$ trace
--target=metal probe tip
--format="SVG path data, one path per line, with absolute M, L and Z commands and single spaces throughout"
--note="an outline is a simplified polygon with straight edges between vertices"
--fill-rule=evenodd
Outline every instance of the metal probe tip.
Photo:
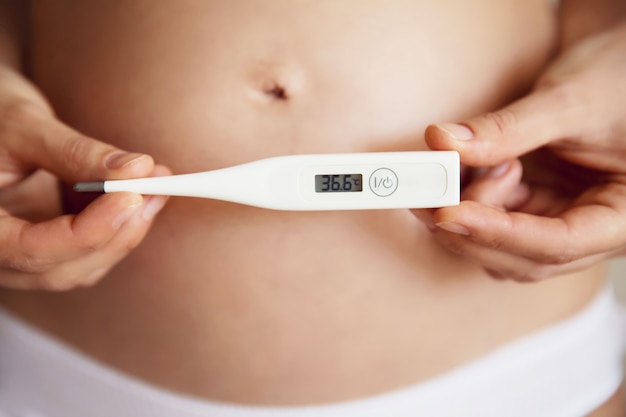
M 74 191 L 79 192 L 104 192 L 104 181 L 98 181 L 96 182 L 82 182 L 74 184 L 74 188 L 73 186 Z

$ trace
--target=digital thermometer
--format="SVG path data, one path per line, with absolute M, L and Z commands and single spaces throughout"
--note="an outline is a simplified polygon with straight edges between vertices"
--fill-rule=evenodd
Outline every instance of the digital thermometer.
M 276 210 L 345 210 L 441 207 L 460 204 L 460 166 L 458 153 L 453 151 L 423 151 L 419 152 L 400 152 L 294 155 L 273 157 L 217 170 L 182 175 L 96 182 L 77 183 L 73 188 L 80 192 L 130 192 L 151 195 L 165 195 L 210 198 Z

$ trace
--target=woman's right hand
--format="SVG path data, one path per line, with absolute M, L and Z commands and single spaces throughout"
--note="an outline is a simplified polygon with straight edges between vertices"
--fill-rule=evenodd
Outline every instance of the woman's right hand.
M 154 196 L 149 197 L 128 193 L 116 193 L 99 196 L 77 215 L 63 214 L 59 200 L 58 180 L 70 183 L 82 181 L 143 177 L 170 174 L 167 168 L 155 165 L 151 157 L 143 154 L 130 153 L 85 136 L 56 119 L 52 110 L 38 90 L 27 80 L 9 67 L 0 67 L 0 286 L 16 289 L 64 290 L 94 284 L 143 239 L 157 213 L 166 202 L 166 198 Z
M 564 47 L 540 77 L 532 92 L 501 109 L 466 120 L 459 125 L 431 126 L 426 131 L 426 141 L 432 149 L 459 151 L 462 163 L 475 167 L 493 167 L 490 173 L 479 178 L 464 189 L 463 200 L 459 206 L 414 212 L 429 226 L 438 242 L 454 252 L 478 263 L 493 277 L 529 282 L 578 271 L 605 260 L 626 254 L 626 85 L 626 4 L 622 3 L 618 23 Z M 515 160 L 523 156 L 524 176 L 522 181 L 522 166 Z M 591 13 L 596 4 L 585 2 Z

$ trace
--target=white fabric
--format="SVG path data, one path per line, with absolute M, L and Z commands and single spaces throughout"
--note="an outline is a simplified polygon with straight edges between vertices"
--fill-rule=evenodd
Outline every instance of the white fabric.
M 509 344 L 480 359 L 424 383 L 356 401 L 308 407 L 249 407 L 192 399 L 156 388 L 112 370 L 47 336 L 7 313 L 0 311 L 0 417 L 273 417 L 372 417 L 376 416 L 481 417 L 581 417 L 599 406 L 615 392 L 621 382 L 622 322 L 621 312 L 610 291 L 605 291 L 583 311 L 569 319 Z

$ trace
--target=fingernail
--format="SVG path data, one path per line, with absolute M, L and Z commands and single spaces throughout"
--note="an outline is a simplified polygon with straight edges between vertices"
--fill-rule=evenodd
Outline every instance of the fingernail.
M 124 208 L 123 211 L 116 216 L 113 221 L 112 224 L 113 229 L 117 230 L 134 215 L 134 214 L 142 205 L 141 200 L 140 202 L 132 204 Z
M 153 219 L 156 215 L 163 207 L 167 201 L 167 197 L 159 196 L 151 196 L 146 198 L 147 201 L 145 202 L 142 213 L 143 220 L 149 221 Z
M 446 231 L 457 234 L 461 235 L 468 236 L 470 235 L 470 231 L 466 227 L 456 223 L 450 222 L 441 222 L 436 224 L 436 226 Z
M 133 164 L 142 159 L 147 157 L 147 155 L 139 153 L 132 153 L 121 151 L 115 151 L 107 156 L 105 160 L 105 167 L 108 169 L 121 169 Z
M 472 131 L 468 127 L 464 125 L 451 123 L 443 123 L 435 125 L 439 128 L 447 133 L 453 138 L 457 140 L 468 140 L 473 139 L 474 135 Z

